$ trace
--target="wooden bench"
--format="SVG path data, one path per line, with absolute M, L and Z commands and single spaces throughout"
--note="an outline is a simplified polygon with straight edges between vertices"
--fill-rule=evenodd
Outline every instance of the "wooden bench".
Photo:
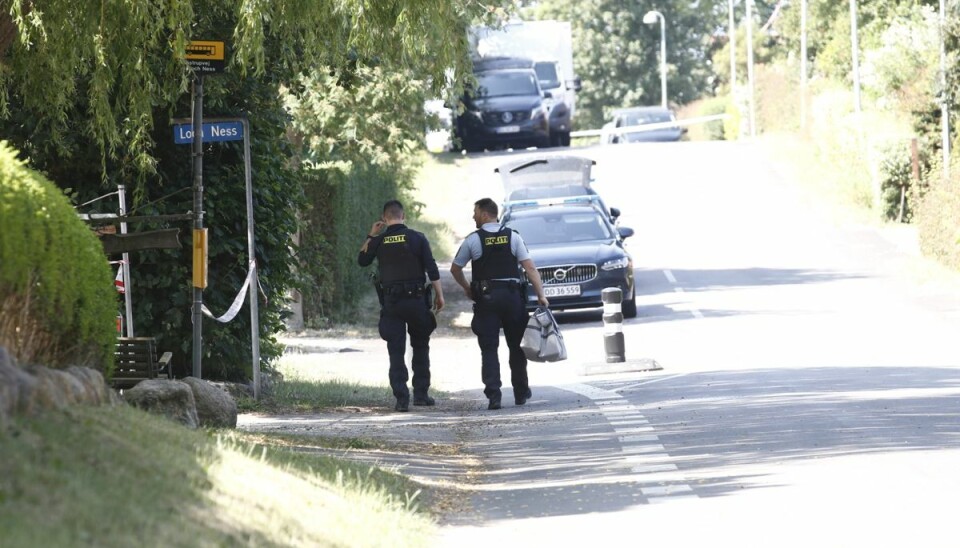
M 158 361 L 155 338 L 150 337 L 120 337 L 117 341 L 115 356 L 115 367 L 111 381 L 111 385 L 115 388 L 129 388 L 146 379 L 162 378 L 172 378 L 171 364 L 172 352 L 164 352 Z

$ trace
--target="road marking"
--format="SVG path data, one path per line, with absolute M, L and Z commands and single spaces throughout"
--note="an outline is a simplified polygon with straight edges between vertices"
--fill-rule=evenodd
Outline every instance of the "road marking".
M 695 493 L 690 495 L 677 495 L 661 497 L 650 497 L 647 499 L 648 503 L 653 504 L 661 504 L 669 502 L 675 502 L 678 500 L 699 500 L 699 497 Z
M 665 463 L 661 464 L 648 464 L 635 466 L 631 468 L 631 472 L 639 474 L 643 474 L 659 472 L 678 471 L 678 467 L 674 464 L 670 463 Z
M 647 445 L 626 445 L 622 446 L 621 451 L 624 455 L 629 456 L 640 454 L 647 454 L 651 459 L 666 460 L 670 458 L 668 454 L 664 453 L 665 447 L 660 444 L 649 444 Z
M 652 379 L 632 384 L 616 389 L 617 393 L 628 391 L 633 389 L 644 385 L 672 379 L 686 375 L 686 373 L 679 373 L 681 374 L 670 375 L 662 377 Z
M 627 435 L 619 436 L 621 443 L 629 443 L 650 442 L 659 441 L 658 435 L 652 434 L 648 434 L 646 435 Z
M 692 493 L 693 491 L 689 485 L 683 484 L 679 485 L 671 485 L 659 486 L 643 487 L 640 489 L 643 494 L 651 497 L 672 495 L 678 493 Z
M 674 459 L 667 453 L 654 429 L 637 407 L 629 404 L 625 398 L 616 391 L 607 390 L 586 384 L 572 384 L 557 387 L 585 396 L 593 401 L 613 429 L 619 443 L 624 465 L 629 466 L 632 473 L 638 475 L 630 480 L 638 483 L 649 484 L 656 481 L 669 481 L 675 484 L 658 486 L 650 485 L 639 489 L 649 503 L 660 503 L 685 498 L 699 498 L 675 463 L 669 462 Z M 638 386 L 644 383 L 638 383 L 630 386 Z
M 663 272 L 665 276 L 669 283 L 673 285 L 677 285 L 677 281 L 671 270 L 667 269 L 664 269 Z M 701 319 L 705 316 L 695 307 L 691 306 L 689 308 L 690 313 L 696 318 Z M 684 290 L 680 287 L 675 287 L 674 290 L 677 293 L 685 296 Z

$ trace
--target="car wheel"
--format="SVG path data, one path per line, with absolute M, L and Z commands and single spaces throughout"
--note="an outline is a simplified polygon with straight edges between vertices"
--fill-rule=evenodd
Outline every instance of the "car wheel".
M 621 306 L 621 311 L 625 319 L 626 318 L 636 318 L 637 314 L 637 309 L 635 293 L 635 288 L 629 300 L 624 300 Z

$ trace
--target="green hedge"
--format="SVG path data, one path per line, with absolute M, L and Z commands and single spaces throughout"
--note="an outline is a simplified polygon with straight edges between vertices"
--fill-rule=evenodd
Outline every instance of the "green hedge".
M 65 196 L 55 185 L 17 159 L 17 153 L 4 141 L 0 141 L 0 345 L 6 347 L 20 362 L 56 367 L 84 365 L 100 370 L 107 377 L 112 371 L 118 298 L 113 287 L 112 274 L 100 243 L 88 227 L 81 221 Z
M 302 235 L 300 246 L 300 258 L 307 275 L 302 287 L 305 320 L 309 326 L 318 326 L 329 320 L 351 321 L 357 318 L 356 304 L 361 296 L 371 291 L 371 275 L 375 269 L 359 267 L 356 261 L 359 249 L 373 222 L 381 217 L 383 204 L 390 199 L 399 199 L 404 204 L 408 219 L 416 217 L 416 205 L 410 202 L 397 174 L 371 164 L 363 165 L 357 164 L 347 173 L 335 170 L 314 171 L 307 185 L 307 194 L 311 207 L 307 215 L 307 228 Z
M 960 172 L 960 163 L 952 162 L 949 179 L 943 177 L 941 164 L 935 162 L 924 178 L 925 183 L 914 195 L 913 222 L 917 227 L 922 253 L 955 270 L 960 271 Z

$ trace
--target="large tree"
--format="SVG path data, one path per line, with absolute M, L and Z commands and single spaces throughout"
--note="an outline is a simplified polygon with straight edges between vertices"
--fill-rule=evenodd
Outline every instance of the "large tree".
M 285 294 L 294 282 L 297 259 L 289 243 L 304 201 L 302 169 L 289 142 L 290 116 L 283 103 L 283 89 L 305 88 L 325 74 L 337 74 L 339 86 L 379 76 L 363 67 L 386 67 L 392 75 L 408 67 L 417 73 L 417 81 L 438 90 L 468 67 L 465 28 L 477 17 L 498 15 L 497 9 L 469 0 L 400 0 L 393 2 L 354 0 L 184 0 L 77 2 L 73 0 L 0 0 L 0 137 L 10 139 L 32 162 L 82 204 L 115 188 L 115 184 L 137 185 L 137 214 L 184 213 L 192 208 L 189 148 L 172 144 L 171 118 L 190 117 L 190 74 L 181 59 L 187 39 L 225 40 L 229 48 L 226 72 L 205 80 L 204 116 L 248 116 L 251 125 L 257 238 L 256 256 L 265 303 L 261 304 L 261 355 L 268 361 L 282 351 L 271 336 L 281 328 Z M 246 220 L 241 146 L 228 143 L 204 145 L 205 224 L 210 228 L 210 284 L 203 299 L 216 314 L 226 310 L 246 274 Z M 162 347 L 175 350 L 179 371 L 190 371 L 190 252 L 152 250 L 133 254 L 135 317 L 139 334 L 160 336 Z M 242 313 L 226 326 L 207 322 L 204 331 L 204 374 L 238 379 L 249 365 L 250 330 L 248 317 Z M 389 118 L 396 111 L 406 120 L 412 105 L 379 103 L 377 96 L 362 106 Z M 334 128 L 324 134 L 338 147 L 367 142 L 363 133 L 347 135 Z M 313 147 L 318 164 L 339 158 L 323 156 L 323 147 Z M 374 162 L 373 155 L 354 154 L 357 163 Z M 396 96 L 419 101 L 420 93 Z M 340 108 L 333 99 L 324 108 Z M 334 124 L 350 118 L 332 116 Z
M 682 105 L 712 91 L 713 73 L 709 54 L 718 45 L 717 36 L 724 32 L 726 17 L 726 2 L 661 2 L 646 0 L 625 3 L 618 0 L 545 0 L 536 3 L 532 9 L 537 19 L 554 19 L 570 21 L 573 31 L 575 72 L 583 80 L 583 89 L 578 98 L 577 126 L 582 129 L 600 128 L 612 108 L 660 104 L 660 26 L 643 24 L 643 15 L 652 9 L 662 13 L 666 22 L 667 72 L 668 102 L 674 105 Z
M 226 39 L 236 77 L 261 77 L 266 71 L 279 80 L 320 65 L 343 66 L 360 57 L 374 57 L 401 65 L 414 64 L 429 71 L 425 76 L 440 90 L 451 68 L 458 75 L 464 71 L 467 48 L 464 28 L 473 17 L 494 13 L 497 0 L 480 3 L 470 0 L 401 0 L 390 2 L 363 0 L 157 0 L 144 3 L 126 0 L 0 0 L 0 117 L 10 116 L 9 93 L 16 93 L 23 101 L 16 106 L 32 113 L 39 127 L 48 128 L 54 145 L 68 151 L 57 137 L 79 129 L 98 144 L 106 157 L 128 156 L 138 170 L 146 173 L 153 168 L 151 133 L 154 107 L 172 105 L 186 92 L 190 76 L 182 60 L 187 40 Z M 67 118 L 70 113 L 84 117 L 84 123 L 70 128 Z M 74 107 L 78 102 L 84 105 L 78 113 Z

